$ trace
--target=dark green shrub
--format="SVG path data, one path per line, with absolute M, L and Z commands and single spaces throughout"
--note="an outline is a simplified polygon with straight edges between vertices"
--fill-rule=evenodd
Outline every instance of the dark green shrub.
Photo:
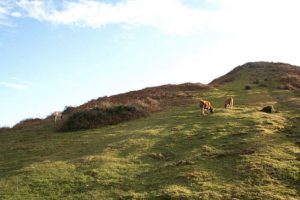
M 254 82 L 253 80 L 253 84 L 259 84 L 261 82 L 259 80 L 255 80 Z
M 70 115 L 61 125 L 58 129 L 60 131 L 73 131 L 89 129 L 102 127 L 108 125 L 112 125 L 120 123 L 124 121 L 135 119 L 146 116 L 148 114 L 144 111 L 142 111 L 133 106 L 128 106 L 120 105 L 108 108 L 96 108 L 88 110 L 78 111 Z
M 276 112 L 276 111 L 273 106 L 267 106 L 261 109 L 263 110 L 260 111 L 268 113 L 272 113 Z

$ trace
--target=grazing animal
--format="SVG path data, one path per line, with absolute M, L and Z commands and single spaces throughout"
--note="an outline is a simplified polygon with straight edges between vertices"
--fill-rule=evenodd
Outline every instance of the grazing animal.
M 55 112 L 53 113 L 54 119 L 55 124 L 57 121 L 62 119 L 62 112 L 56 111 L 58 112 Z
M 211 104 L 211 102 L 204 100 L 201 99 L 199 103 L 199 106 L 201 110 L 202 115 L 205 115 L 205 111 L 210 111 L 212 114 L 214 111 L 214 110 Z
M 230 97 L 225 100 L 225 104 L 224 105 L 225 109 L 229 109 L 227 108 L 232 109 L 233 107 L 233 99 L 234 98 Z

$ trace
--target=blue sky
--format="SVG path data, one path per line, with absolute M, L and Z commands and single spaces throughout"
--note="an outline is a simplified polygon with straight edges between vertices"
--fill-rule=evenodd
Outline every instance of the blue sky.
M 76 106 L 94 98 L 169 83 L 198 82 L 207 83 L 230 70 L 234 67 L 249 61 L 277 61 L 300 65 L 300 39 L 299 14 L 300 2 L 295 0 L 142 0 L 1 0 L 0 6 L 0 126 L 10 126 L 25 118 L 38 117 L 45 117 L 54 111 L 61 110 L 68 105 Z

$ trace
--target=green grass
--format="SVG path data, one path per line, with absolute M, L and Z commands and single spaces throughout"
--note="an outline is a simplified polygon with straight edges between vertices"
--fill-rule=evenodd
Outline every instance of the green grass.
M 273 200 L 300 199 L 300 111 L 300 98 L 293 92 L 281 90 L 270 90 L 266 88 L 255 88 L 248 91 L 241 89 L 232 89 L 225 87 L 221 90 L 213 90 L 197 94 L 198 97 L 204 97 L 212 101 L 216 109 L 215 113 L 204 117 L 200 115 L 197 102 L 187 106 L 175 107 L 167 111 L 153 114 L 148 117 L 112 126 L 86 131 L 59 133 L 54 132 L 52 127 L 38 126 L 33 129 L 26 129 L 0 134 L 0 199 L 184 199 L 267 199 Z M 226 95 L 233 95 L 235 102 L 234 110 L 223 110 L 223 102 Z M 258 111 L 265 105 L 274 105 L 280 112 L 272 114 L 263 113 Z

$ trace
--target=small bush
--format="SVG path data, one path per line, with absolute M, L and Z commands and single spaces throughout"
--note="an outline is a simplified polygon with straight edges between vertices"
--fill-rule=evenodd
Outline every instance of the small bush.
M 254 82 L 253 80 L 253 84 L 259 84 L 261 82 L 259 80 L 255 80 Z
M 108 125 L 112 125 L 120 123 L 124 121 L 135 119 L 142 117 L 147 116 L 146 112 L 140 110 L 133 106 L 128 106 L 121 105 L 108 108 L 96 108 L 82 111 L 78 111 L 70 115 L 61 125 L 58 129 L 58 131 L 73 131 L 89 129 L 102 127 Z
M 260 111 L 268 113 L 272 113 L 276 112 L 276 111 L 273 106 L 267 106 L 261 109 L 263 110 Z
M 251 90 L 253 88 L 249 85 L 246 85 L 245 88 L 245 90 Z

